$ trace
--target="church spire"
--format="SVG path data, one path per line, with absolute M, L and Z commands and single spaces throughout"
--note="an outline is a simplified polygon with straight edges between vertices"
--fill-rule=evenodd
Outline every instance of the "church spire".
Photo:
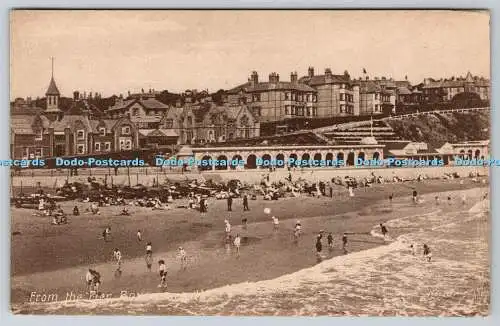
M 46 109 L 44 113 L 51 121 L 57 120 L 61 113 L 61 111 L 59 108 L 59 103 L 60 93 L 55 82 L 54 77 L 54 59 L 55 58 L 51 57 L 51 79 L 48 88 L 46 92 Z
M 60 96 L 60 93 L 55 82 L 54 77 L 54 57 L 51 57 L 51 78 L 48 89 L 47 90 L 45 95 L 48 96 L 52 95 L 56 96 Z

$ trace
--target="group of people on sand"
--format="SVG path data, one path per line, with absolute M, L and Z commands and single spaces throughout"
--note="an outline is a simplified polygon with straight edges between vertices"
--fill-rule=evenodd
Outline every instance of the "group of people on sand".
M 321 262 L 323 249 L 323 238 L 326 238 L 327 247 L 329 251 L 334 251 L 334 238 L 333 233 L 320 230 L 316 236 L 315 247 L 317 258 Z M 238 232 L 234 237 L 231 235 L 232 227 L 228 218 L 224 222 L 225 244 L 227 248 L 234 246 L 238 258 L 240 255 L 240 250 L 242 239 Z M 86 278 L 87 286 L 97 292 L 101 284 L 101 278 L 99 273 L 93 269 L 89 269 Z M 166 288 L 167 284 L 167 267 L 165 259 L 158 259 L 158 270 L 160 281 L 158 287 L 162 288 Z M 202 197 L 196 197 L 190 194 L 190 208 L 194 208 L 198 204 L 201 213 L 206 212 L 206 199 Z M 146 267 L 148 271 L 152 271 L 153 257 L 152 242 L 147 242 L 145 249 L 145 253 Z M 122 260 L 122 254 L 118 247 L 113 249 L 113 260 L 117 266 L 116 270 L 121 276 Z M 181 269 L 187 269 L 187 255 L 184 247 L 179 247 L 177 255 L 180 259 Z M 298 219 L 293 228 L 293 239 L 297 244 L 302 232 L 302 224 Z M 430 247 L 426 244 L 423 244 L 423 256 L 429 263 L 432 258 Z M 344 232 L 341 237 L 342 249 L 345 255 L 347 253 L 348 237 L 348 233 Z M 272 228 L 275 233 L 279 230 L 280 222 L 277 216 L 271 215 Z M 111 227 L 106 227 L 102 234 L 105 242 L 111 241 Z M 379 223 L 380 231 L 385 240 L 388 236 L 388 230 L 384 223 Z M 412 201 L 416 204 L 420 203 L 417 190 L 413 187 L 412 194 Z M 248 212 L 248 197 L 245 193 L 243 196 L 243 210 Z M 143 238 L 142 230 L 137 230 L 137 242 L 142 244 Z M 233 200 L 230 196 L 227 200 L 227 207 L 228 211 L 232 211 Z M 416 255 L 416 247 L 411 243 L 410 249 L 411 255 Z M 242 226 L 244 230 L 247 226 L 247 217 L 242 218 Z M 350 185 L 348 189 L 351 196 L 353 196 L 353 187 Z M 391 204 L 395 194 L 390 193 L 389 198 Z M 462 204 L 466 202 L 465 193 L 462 197 Z M 439 197 L 436 195 L 436 203 L 439 204 Z M 265 209 L 266 214 L 270 213 L 270 209 Z M 451 196 L 448 196 L 448 202 L 451 203 Z M 486 194 L 483 199 L 488 195 Z
M 86 280 L 89 291 L 98 291 L 101 284 L 101 276 L 95 269 L 89 269 L 86 275 Z M 114 272 L 115 277 L 120 277 L 122 274 L 122 253 L 119 248 L 114 247 L 112 254 L 112 260 L 116 265 L 115 274 Z M 158 269 L 160 280 L 158 287 L 162 288 L 166 288 L 167 267 L 164 259 L 158 259 Z M 146 267 L 148 271 L 152 271 L 153 257 L 153 253 L 152 242 L 146 242 L 145 251 L 145 257 Z M 179 247 L 177 251 L 177 255 L 180 261 L 180 266 L 183 271 L 187 268 L 188 257 L 187 256 L 186 251 L 183 247 Z M 102 233 L 103 238 L 105 242 L 111 241 L 111 227 L 106 227 Z M 143 239 L 142 231 L 138 229 L 136 236 L 138 243 L 142 243 Z

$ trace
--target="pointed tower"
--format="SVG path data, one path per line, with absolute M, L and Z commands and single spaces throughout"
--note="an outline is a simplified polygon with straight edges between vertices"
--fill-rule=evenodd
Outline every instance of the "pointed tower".
M 54 59 L 52 58 L 52 73 L 50 83 L 45 95 L 46 95 L 46 109 L 44 112 L 48 119 L 52 121 L 56 120 L 62 112 L 59 108 L 59 103 L 60 93 L 56 85 L 54 78 Z

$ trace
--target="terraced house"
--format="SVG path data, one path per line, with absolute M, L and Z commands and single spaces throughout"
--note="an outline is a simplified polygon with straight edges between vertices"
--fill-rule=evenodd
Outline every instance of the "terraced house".
M 326 68 L 324 75 L 315 75 L 314 68 L 309 66 L 308 75 L 300 78 L 299 83 L 307 85 L 316 91 L 317 101 L 317 113 L 315 116 L 324 118 L 325 117 L 356 116 L 360 114 L 360 110 L 359 85 L 352 80 L 346 70 L 343 75 L 332 74 L 331 68 Z
M 260 122 L 269 122 L 278 121 L 289 118 L 300 117 L 319 117 L 317 93 L 315 89 L 303 83 L 299 82 L 297 72 L 292 72 L 290 76 L 290 81 L 280 81 L 280 75 L 274 72 L 270 74 L 267 82 L 260 82 L 258 74 L 255 70 L 251 75 L 248 82 L 227 91 L 227 99 L 230 104 L 247 104 L 257 118 L 258 117 Z

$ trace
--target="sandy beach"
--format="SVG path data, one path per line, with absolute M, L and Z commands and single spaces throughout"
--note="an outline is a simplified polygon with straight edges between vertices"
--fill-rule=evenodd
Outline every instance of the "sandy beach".
M 245 213 L 250 223 L 247 230 L 243 230 L 239 224 L 243 213 L 237 203 L 233 204 L 233 212 L 225 212 L 226 201 L 213 201 L 206 216 L 201 218 L 198 212 L 184 209 L 176 209 L 166 212 L 137 211 L 132 217 L 109 217 L 104 210 L 100 216 L 84 215 L 76 218 L 67 226 L 68 230 L 62 231 L 42 245 L 32 246 L 32 255 L 43 250 L 54 250 L 54 256 L 45 253 L 43 261 L 31 259 L 31 267 L 38 271 L 29 274 L 22 263 L 14 264 L 27 254 L 28 246 L 23 247 L 23 253 L 13 247 L 12 301 L 32 311 L 30 301 L 36 301 L 36 295 L 55 294 L 58 301 L 75 296 L 87 297 L 83 280 L 87 267 L 92 266 L 103 275 L 103 294 L 113 298 L 159 292 L 157 288 L 158 278 L 155 264 L 152 272 L 148 272 L 142 255 L 145 243 L 138 243 L 135 239 L 136 228 L 142 224 L 146 240 L 148 236 L 155 237 L 155 259 L 166 259 L 169 273 L 167 291 L 171 293 L 194 292 L 223 287 L 236 283 L 269 280 L 314 266 L 318 263 L 314 251 L 314 237 L 320 229 L 331 231 L 334 235 L 334 250 L 323 255 L 326 261 L 389 244 L 376 234 L 374 227 L 379 223 L 417 214 L 436 214 L 433 191 L 447 191 L 439 195 L 443 203 L 452 190 L 453 205 L 441 205 L 440 210 L 451 213 L 461 208 L 458 189 L 471 189 L 467 205 L 473 205 L 475 197 L 487 191 L 486 187 L 477 192 L 477 185 L 464 178 L 463 185 L 457 180 L 446 181 L 434 180 L 411 184 L 378 185 L 372 188 L 358 190 L 354 199 L 346 195 L 332 200 L 328 198 L 288 198 L 272 202 L 260 200 L 250 202 L 252 211 Z M 240 232 L 244 239 L 240 257 L 223 246 L 223 221 L 230 213 L 234 233 Z M 25 231 L 21 233 L 36 238 L 36 232 L 57 228 L 49 225 L 34 225 L 33 220 L 27 222 L 17 214 L 13 214 L 13 231 L 29 224 L 31 235 Z M 117 279 L 114 275 L 115 265 L 110 261 L 112 248 L 119 247 L 124 255 L 123 275 Z M 290 231 L 298 217 L 304 225 L 304 235 L 297 246 L 292 244 Z M 106 223 L 113 223 L 113 240 L 106 244 L 99 237 L 99 229 Z M 175 250 L 181 244 L 188 252 L 188 268 L 182 271 Z M 268 207 L 281 220 L 279 232 L 273 232 L 269 216 L 263 213 L 263 207 Z M 408 196 L 414 186 L 423 194 L 424 203 L 417 208 L 412 204 Z M 344 256 L 340 242 L 341 232 L 350 232 L 348 248 L 349 254 Z M 388 224 L 392 238 L 412 231 L 409 227 L 394 227 Z M 386 198 L 393 191 L 397 197 L 391 206 Z M 83 252 L 89 263 L 82 263 L 79 254 Z M 74 247 L 67 237 L 78 239 Z M 20 240 L 20 236 L 14 236 L 13 243 Z M 61 246 L 58 242 L 68 241 L 66 246 Z M 26 216 L 28 220 L 41 218 Z M 46 262 L 52 256 L 54 261 Z M 108 207 L 111 211 L 117 207 Z

